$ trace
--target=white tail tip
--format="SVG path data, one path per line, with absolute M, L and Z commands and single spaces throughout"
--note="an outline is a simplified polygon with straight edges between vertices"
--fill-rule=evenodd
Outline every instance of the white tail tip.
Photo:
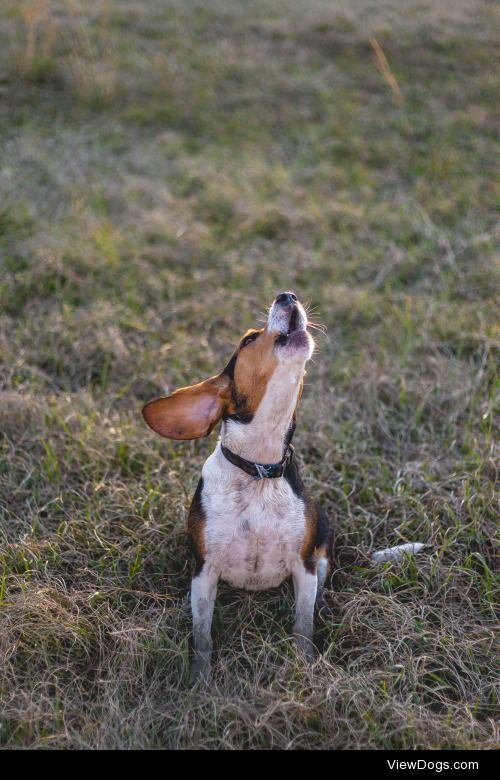
M 396 561 L 402 559 L 407 554 L 413 555 L 417 554 L 420 550 L 426 546 L 424 543 L 406 543 L 400 545 L 380 550 L 372 553 L 371 558 L 372 561 L 378 563 L 388 561 Z

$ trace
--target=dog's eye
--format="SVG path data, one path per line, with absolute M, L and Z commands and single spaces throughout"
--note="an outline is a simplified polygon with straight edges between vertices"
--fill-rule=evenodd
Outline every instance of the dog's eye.
M 259 334 L 260 333 L 256 332 L 246 336 L 242 341 L 241 344 L 241 348 L 245 347 L 246 346 L 257 338 Z

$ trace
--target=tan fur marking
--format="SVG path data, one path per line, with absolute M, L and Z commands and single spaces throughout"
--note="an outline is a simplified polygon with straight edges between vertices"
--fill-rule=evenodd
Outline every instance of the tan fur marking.
M 278 363 L 277 359 L 273 352 L 276 334 L 262 330 L 257 339 L 240 349 L 236 363 L 234 378 L 234 388 L 237 396 L 244 397 L 246 410 L 251 413 L 256 411 L 265 393 L 269 381 Z

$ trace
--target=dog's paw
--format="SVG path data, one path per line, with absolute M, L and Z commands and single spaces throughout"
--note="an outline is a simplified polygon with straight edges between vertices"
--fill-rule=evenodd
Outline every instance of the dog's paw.
M 299 653 L 305 661 L 309 664 L 315 663 L 316 658 L 316 654 L 314 645 L 312 639 L 296 632 L 295 631 L 294 636 L 295 642 Z

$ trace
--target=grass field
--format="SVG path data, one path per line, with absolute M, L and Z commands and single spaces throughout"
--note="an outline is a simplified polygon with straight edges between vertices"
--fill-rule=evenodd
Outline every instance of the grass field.
M 3 0 L 0 27 L 0 744 L 10 747 L 153 748 L 498 748 L 498 446 L 500 268 L 498 262 L 499 60 L 498 7 L 486 0 L 285 1 L 103 0 Z M 328 329 L 309 368 L 295 443 L 307 484 L 338 524 L 347 546 L 367 550 L 405 541 L 428 541 L 431 548 L 417 560 L 375 567 L 348 564 L 336 574 L 329 600 L 335 616 L 318 629 L 322 654 L 312 668 L 303 665 L 290 640 L 293 600 L 290 588 L 250 595 L 221 586 L 214 622 L 216 657 L 213 687 L 189 689 L 190 616 L 188 598 L 191 562 L 185 534 L 187 510 L 201 467 L 217 438 L 182 444 L 162 440 L 147 430 L 139 413 L 143 402 L 214 373 L 224 366 L 240 333 L 256 323 L 277 292 L 293 288 Z

